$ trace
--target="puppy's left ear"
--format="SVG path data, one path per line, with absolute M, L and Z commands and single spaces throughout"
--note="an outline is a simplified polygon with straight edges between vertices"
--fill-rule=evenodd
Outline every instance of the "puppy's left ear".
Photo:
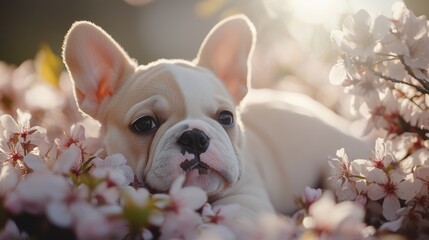
M 63 47 L 63 59 L 72 78 L 74 85 L 76 99 L 80 109 L 87 114 L 96 119 L 100 120 L 103 107 L 109 102 L 108 100 L 116 93 L 127 77 L 135 71 L 136 63 L 130 59 L 123 49 L 101 28 L 92 23 L 84 21 L 80 21 L 73 24 L 66 36 Z
M 203 42 L 201 46 L 196 60 L 196 64 L 202 67 L 208 68 L 222 80 L 235 100 L 237 105 L 247 93 L 250 80 L 250 58 L 255 42 L 255 30 L 253 25 L 247 17 L 243 15 L 237 15 L 225 19 L 216 25 L 209 33 Z

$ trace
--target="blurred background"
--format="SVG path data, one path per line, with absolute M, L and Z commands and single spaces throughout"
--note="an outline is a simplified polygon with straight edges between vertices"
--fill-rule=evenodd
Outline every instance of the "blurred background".
M 77 20 L 87 20 L 95 23 L 103 28 L 134 58 L 141 64 L 146 64 L 159 58 L 181 58 L 192 60 L 206 34 L 218 21 L 227 16 L 238 13 L 244 13 L 254 22 L 258 33 L 258 40 L 253 59 L 253 86 L 259 88 L 266 87 L 300 92 L 311 96 L 338 112 L 342 111 L 338 100 L 342 92 L 328 82 L 329 71 L 337 59 L 338 53 L 330 38 L 330 30 L 341 29 L 342 19 L 348 14 L 353 13 L 363 8 L 375 16 L 380 13 L 390 16 L 392 4 L 398 0 L 221 0 L 39 0 L 35 1 L 19 0 L 0 0 L 0 61 L 7 65 L 18 66 L 27 59 L 34 59 L 40 48 L 59 57 L 64 36 L 73 22 Z M 429 2 L 421 0 L 405 0 L 406 5 L 418 16 L 429 14 Z

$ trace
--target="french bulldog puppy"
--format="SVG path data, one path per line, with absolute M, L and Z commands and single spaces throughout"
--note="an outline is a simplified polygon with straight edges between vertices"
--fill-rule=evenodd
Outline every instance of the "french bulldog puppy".
M 145 183 L 147 187 L 156 192 L 165 192 L 179 175 L 186 175 L 185 185 L 197 186 L 206 191 L 212 204 L 237 203 L 241 205 L 240 218 L 253 219 L 258 213 L 280 211 L 288 214 L 297 207 L 293 199 L 303 191 L 305 186 L 314 186 L 321 178 L 323 169 L 327 168 L 328 156 L 334 155 L 337 149 L 343 147 L 350 153 L 368 153 L 367 146 L 347 133 L 348 123 L 318 103 L 305 96 L 269 90 L 250 90 L 250 67 L 249 62 L 255 42 L 255 31 L 251 22 L 244 16 L 239 15 L 225 19 L 212 29 L 202 44 L 195 61 L 175 60 L 159 60 L 139 67 L 112 38 L 99 27 L 89 22 L 75 22 L 66 36 L 63 48 L 63 58 L 74 83 L 75 94 L 80 110 L 102 123 L 101 134 L 108 154 L 119 153 L 124 154 L 139 180 Z

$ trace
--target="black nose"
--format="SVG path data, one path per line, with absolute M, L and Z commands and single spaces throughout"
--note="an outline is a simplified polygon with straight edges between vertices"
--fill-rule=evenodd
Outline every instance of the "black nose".
M 193 129 L 182 133 L 182 134 L 177 141 L 177 142 L 182 148 L 182 153 L 184 154 L 186 150 L 190 153 L 202 153 L 206 151 L 209 145 L 210 140 L 206 134 L 202 131 L 197 129 Z

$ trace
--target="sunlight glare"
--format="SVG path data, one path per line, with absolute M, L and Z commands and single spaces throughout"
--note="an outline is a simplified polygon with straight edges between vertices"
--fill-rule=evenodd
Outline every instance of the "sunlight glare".
M 344 13 L 345 7 L 344 0 L 289 0 L 288 3 L 290 7 L 292 13 L 299 19 L 304 22 L 312 24 L 321 24 L 327 27 L 331 26 L 337 22 L 341 14 Z

